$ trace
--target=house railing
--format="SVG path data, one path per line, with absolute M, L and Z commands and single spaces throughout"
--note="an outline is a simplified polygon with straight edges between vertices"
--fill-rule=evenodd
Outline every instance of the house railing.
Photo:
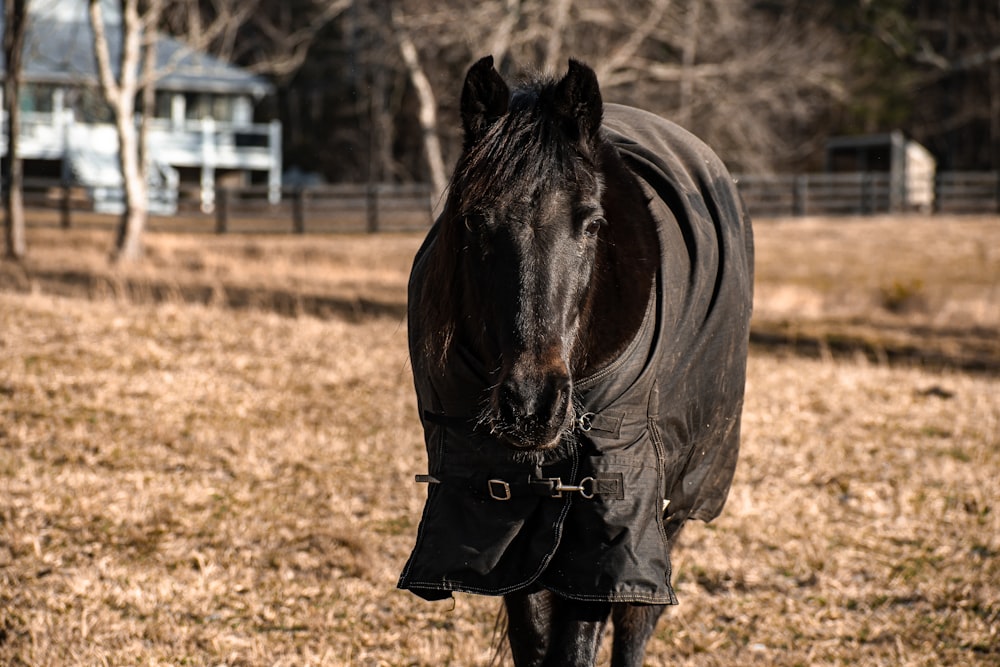
M 161 164 L 176 167 L 190 167 L 200 170 L 201 205 L 208 212 L 214 207 L 216 172 L 230 170 L 266 172 L 271 204 L 278 201 L 281 185 L 281 125 L 278 121 L 262 124 L 236 124 L 207 119 L 177 123 L 167 119 L 154 118 L 150 121 L 148 137 L 150 158 Z M 75 157 L 85 161 L 89 153 L 113 154 L 117 153 L 117 134 L 110 123 L 86 123 L 75 120 L 72 110 L 51 113 L 29 112 L 22 113 L 19 152 L 22 159 L 62 160 L 66 166 Z M 118 182 L 87 182 L 78 178 L 78 184 L 87 187 L 109 187 L 120 183 L 120 177 L 116 175 Z M 0 154 L 7 152 L 4 133 L 0 143 Z
M 169 163 L 179 165 L 200 166 L 207 144 L 214 150 L 216 163 L 221 167 L 259 170 L 263 171 L 272 168 L 270 161 L 275 143 L 280 150 L 280 124 L 276 121 L 269 123 L 233 124 L 208 118 L 175 123 L 169 119 L 155 118 L 149 122 L 149 138 L 152 149 L 163 153 Z M 20 156 L 25 159 L 59 158 L 66 151 L 69 127 L 87 136 L 87 132 L 105 133 L 114 131 L 112 123 L 94 123 L 75 120 L 73 111 L 65 110 L 61 112 L 22 112 L 21 119 Z M 0 139 L 0 153 L 6 153 L 6 133 Z M 279 141 L 274 142 L 276 131 Z

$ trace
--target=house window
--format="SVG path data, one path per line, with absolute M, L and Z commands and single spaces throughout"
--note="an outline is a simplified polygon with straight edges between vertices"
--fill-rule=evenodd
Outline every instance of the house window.
M 200 120 L 210 116 L 206 95 L 194 93 L 187 93 L 185 96 L 185 117 L 189 120 Z
M 19 108 L 24 112 L 45 113 L 50 113 L 54 111 L 54 95 L 56 90 L 55 86 L 44 84 L 30 84 L 22 85 L 20 92 Z
M 85 87 L 67 89 L 66 106 L 74 110 L 77 119 L 84 122 L 95 123 L 108 123 L 113 122 L 113 113 L 99 89 L 95 87 Z
M 230 122 L 233 120 L 234 111 L 233 108 L 233 98 L 229 96 L 219 95 L 214 95 L 212 102 L 212 113 L 214 118 L 221 121 Z
M 174 93 L 170 91 L 157 91 L 156 94 L 154 114 L 154 118 L 170 119 L 172 116 L 172 102 Z
M 201 120 L 207 118 L 212 118 L 218 121 L 229 122 L 233 120 L 233 98 L 229 96 L 203 93 L 187 93 L 185 97 L 186 118 L 190 120 Z

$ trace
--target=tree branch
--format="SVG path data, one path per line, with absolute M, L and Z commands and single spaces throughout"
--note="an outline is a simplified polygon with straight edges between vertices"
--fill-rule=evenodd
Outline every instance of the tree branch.
M 562 58 L 562 51 L 563 35 L 568 19 L 569 13 L 573 0 L 555 0 L 552 9 L 552 23 L 549 30 L 545 53 L 545 58 L 543 68 L 545 72 L 554 72 L 559 65 Z
M 609 78 L 614 72 L 623 67 L 634 57 L 638 50 L 653 31 L 657 29 L 670 4 L 670 0 L 656 0 L 645 21 L 632 31 L 628 39 L 624 42 L 607 58 L 601 61 L 595 69 L 599 81 Z
M 120 90 L 111 68 L 109 49 L 102 9 L 100 0 L 89 0 L 89 11 L 91 27 L 94 33 L 94 50 L 100 84 L 106 99 L 110 104 L 120 95 Z

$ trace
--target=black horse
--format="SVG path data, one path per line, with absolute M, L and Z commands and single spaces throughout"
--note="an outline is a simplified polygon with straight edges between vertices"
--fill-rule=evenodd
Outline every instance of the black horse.
M 415 259 L 409 287 L 409 333 L 412 364 L 430 471 L 417 479 L 431 485 L 416 543 L 398 584 L 429 600 L 447 598 L 455 591 L 505 596 L 510 647 L 516 665 L 592 665 L 609 616 L 614 626 L 613 665 L 638 665 L 664 606 L 677 603 L 670 582 L 670 551 L 686 519 L 712 520 L 722 509 L 736 465 L 752 296 L 752 240 L 749 220 L 731 177 L 709 148 L 676 125 L 637 109 L 603 104 L 594 71 L 574 60 L 560 80 L 536 80 L 511 92 L 487 56 L 469 70 L 460 101 L 465 144 L 442 213 Z

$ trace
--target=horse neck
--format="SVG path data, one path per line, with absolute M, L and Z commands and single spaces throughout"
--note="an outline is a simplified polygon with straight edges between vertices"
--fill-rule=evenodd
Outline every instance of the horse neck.
M 574 363 L 574 377 L 585 377 L 601 369 L 623 354 L 643 323 L 659 262 L 659 243 L 655 222 L 646 204 L 646 197 L 638 181 L 623 161 L 612 144 L 606 142 L 600 147 L 599 160 L 605 186 L 602 203 L 607 223 L 603 231 L 597 254 L 591 290 L 581 322 L 581 341 Z

